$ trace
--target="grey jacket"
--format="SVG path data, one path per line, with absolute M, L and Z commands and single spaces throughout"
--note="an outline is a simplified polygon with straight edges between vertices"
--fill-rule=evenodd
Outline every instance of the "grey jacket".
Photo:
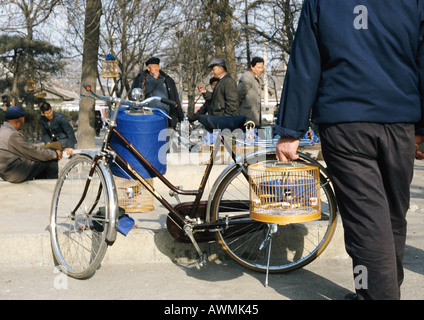
M 241 77 L 238 84 L 238 92 L 240 107 L 240 114 L 246 116 L 246 121 L 252 120 L 258 128 L 261 126 L 261 87 L 260 83 L 259 78 L 254 75 L 252 71 L 246 71 Z
M 228 74 L 220 79 L 218 83 L 214 89 L 213 93 L 208 92 L 203 96 L 207 100 L 211 100 L 210 105 L 208 109 L 211 113 L 210 115 L 224 116 L 229 115 L 239 115 L 239 107 L 237 89 L 237 85 L 234 79 Z
M 25 181 L 28 176 L 33 172 L 37 165 L 37 161 L 48 161 L 57 159 L 57 155 L 56 151 L 47 149 L 42 149 L 27 142 L 22 133 L 15 128 L 11 123 L 5 122 L 0 129 L 0 177 L 4 180 L 11 182 L 17 183 Z

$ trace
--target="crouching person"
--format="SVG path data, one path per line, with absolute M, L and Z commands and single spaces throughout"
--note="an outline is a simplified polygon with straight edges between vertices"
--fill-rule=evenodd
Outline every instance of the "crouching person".
M 58 176 L 58 162 L 62 157 L 62 151 L 58 150 L 42 149 L 29 143 L 24 137 L 21 131 L 23 125 L 25 121 L 25 112 L 23 108 L 19 106 L 13 106 L 6 111 L 6 120 L 0 129 L 0 177 L 4 180 L 14 183 L 18 183 L 35 179 L 56 179 Z

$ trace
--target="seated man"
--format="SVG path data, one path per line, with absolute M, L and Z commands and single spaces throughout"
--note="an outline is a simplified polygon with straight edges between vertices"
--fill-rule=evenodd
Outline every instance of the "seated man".
M 18 106 L 13 106 L 6 111 L 6 121 L 0 129 L 0 177 L 4 180 L 14 183 L 18 183 L 34 179 L 56 179 L 58 176 L 58 162 L 62 157 L 62 151 L 58 150 L 42 149 L 33 145 L 26 141 L 21 131 L 23 125 L 25 120 L 25 112 L 23 108 Z
M 205 87 L 199 84 L 198 88 L 199 92 L 201 92 L 205 100 L 205 102 L 202 106 L 196 113 L 188 115 L 188 119 L 191 123 L 192 122 L 196 121 L 200 115 L 209 114 L 211 114 L 210 106 L 211 102 L 211 92 L 207 91 Z M 215 87 L 219 80 L 218 78 L 213 77 L 209 79 L 209 83 L 213 91 Z
M 73 149 L 77 141 L 75 137 L 74 131 L 67 118 L 64 114 L 58 112 L 54 112 L 50 104 L 45 102 L 40 105 L 41 116 L 40 121 L 40 126 L 42 130 L 42 139 L 44 143 L 56 149 L 62 150 L 67 152 L 70 157 L 73 153 Z M 60 145 L 57 144 L 58 141 Z

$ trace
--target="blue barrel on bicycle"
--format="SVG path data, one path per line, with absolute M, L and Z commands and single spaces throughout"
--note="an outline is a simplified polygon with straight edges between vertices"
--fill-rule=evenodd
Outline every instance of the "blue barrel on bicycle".
M 165 174 L 167 166 L 167 135 L 168 121 L 163 115 L 155 114 L 142 114 L 132 111 L 128 108 L 122 108 L 118 111 L 117 120 L 117 129 L 160 174 Z M 152 178 L 156 176 L 154 172 L 140 162 L 136 157 L 115 134 L 111 140 L 110 146 L 123 158 L 145 179 Z M 112 172 L 115 176 L 127 179 L 134 179 L 131 175 L 123 170 L 122 165 L 118 162 L 110 161 L 110 168 Z

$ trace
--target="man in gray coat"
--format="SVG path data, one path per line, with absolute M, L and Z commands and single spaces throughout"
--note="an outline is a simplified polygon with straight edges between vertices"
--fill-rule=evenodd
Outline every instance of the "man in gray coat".
M 259 57 L 254 57 L 250 63 L 250 69 L 243 74 L 240 79 L 238 85 L 238 92 L 240 108 L 240 114 L 245 116 L 247 121 L 253 121 L 256 127 L 261 127 L 261 86 L 259 78 L 263 72 L 264 68 L 264 60 Z
M 62 157 L 62 151 L 58 150 L 42 149 L 27 142 L 22 134 L 21 130 L 25 120 L 25 112 L 23 108 L 18 106 L 13 106 L 6 111 L 6 121 L 0 129 L 0 178 L 13 183 L 18 183 L 34 179 L 56 179 L 58 176 L 58 162 Z

